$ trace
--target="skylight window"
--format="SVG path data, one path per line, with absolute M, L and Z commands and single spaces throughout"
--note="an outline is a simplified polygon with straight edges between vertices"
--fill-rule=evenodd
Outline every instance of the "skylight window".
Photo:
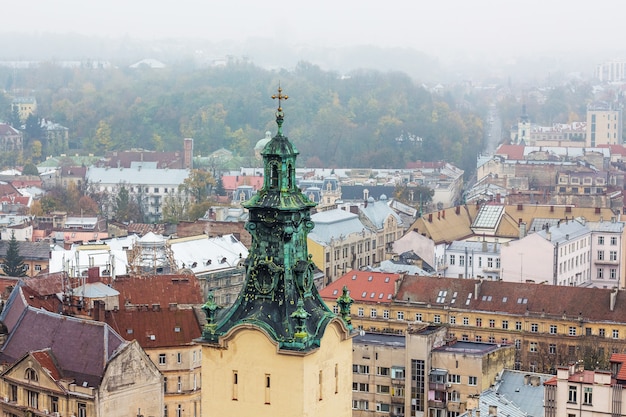
M 357 276 L 355 275 L 353 275 L 352 278 L 352 280 L 356 280 Z
M 384 295 L 385 294 L 381 293 L 379 295 L 379 299 L 383 299 Z
M 372 281 L 373 280 L 373 276 L 370 275 L 368 278 L 368 281 Z
M 375 294 L 376 296 L 375 292 L 372 292 L 370 296 L 371 298 L 375 298 Z
M 392 294 L 388 294 L 388 295 L 387 299 L 390 300 L 392 299 Z
M 367 296 L 367 292 L 365 290 L 362 294 L 362 298 L 365 298 Z
M 508 297 L 503 297 L 502 300 L 503 303 L 506 303 L 508 299 Z
M 390 279 L 389 277 L 385 277 L 385 283 L 387 283 L 391 280 Z
M 333 292 L 333 295 L 337 295 L 338 294 L 338 290 L 336 288 Z

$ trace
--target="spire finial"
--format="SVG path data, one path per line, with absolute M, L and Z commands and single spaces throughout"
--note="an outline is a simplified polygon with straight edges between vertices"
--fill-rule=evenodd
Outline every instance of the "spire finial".
M 278 99 L 278 108 L 276 114 L 276 120 L 278 127 L 278 136 L 282 135 L 282 125 L 284 118 L 284 114 L 282 110 L 282 100 L 286 100 L 290 97 L 287 96 L 282 94 L 282 89 L 280 86 L 280 82 L 279 84 L 278 91 L 278 95 L 272 95 L 272 99 Z

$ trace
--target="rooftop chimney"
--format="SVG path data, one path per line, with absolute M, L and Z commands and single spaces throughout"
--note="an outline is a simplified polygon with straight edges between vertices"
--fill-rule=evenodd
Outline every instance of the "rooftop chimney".
M 610 293 L 610 311 L 614 311 L 616 302 L 617 301 L 617 297 L 619 290 L 617 287 Z
M 480 294 L 480 292 L 482 284 L 482 280 L 478 280 L 475 284 L 474 299 L 477 300 Z

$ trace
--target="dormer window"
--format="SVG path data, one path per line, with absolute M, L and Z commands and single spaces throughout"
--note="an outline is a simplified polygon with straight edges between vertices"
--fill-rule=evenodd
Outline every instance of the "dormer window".
M 36 371 L 32 368 L 27 368 L 25 372 L 25 379 L 30 382 L 37 382 L 38 380 L 38 375 Z

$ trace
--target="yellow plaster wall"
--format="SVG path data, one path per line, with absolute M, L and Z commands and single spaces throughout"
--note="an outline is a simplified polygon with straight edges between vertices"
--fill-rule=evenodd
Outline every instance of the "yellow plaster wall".
M 243 328 L 232 335 L 225 350 L 204 344 L 202 355 L 203 359 L 202 384 L 203 395 L 202 404 L 203 415 L 219 417 L 253 415 L 257 417 L 272 417 L 280 415 L 311 417 L 316 416 L 351 416 L 352 339 L 342 340 L 343 328 L 334 321 L 327 328 L 319 349 L 305 356 L 277 352 L 276 345 L 260 330 L 253 328 Z M 270 375 L 270 387 L 266 389 L 266 375 Z M 237 383 L 235 388 L 233 372 L 237 372 Z M 320 371 L 322 371 L 321 400 L 320 395 Z M 335 378 L 335 365 L 338 373 Z

